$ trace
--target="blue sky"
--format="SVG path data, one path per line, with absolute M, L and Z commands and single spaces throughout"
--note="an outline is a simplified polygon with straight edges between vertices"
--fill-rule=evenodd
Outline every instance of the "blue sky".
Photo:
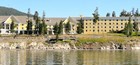
M 46 15 L 46 17 L 65 17 L 72 16 L 76 17 L 81 15 L 86 16 L 92 16 L 92 14 L 97 6 L 99 8 L 99 12 L 100 16 L 105 16 L 107 12 L 113 13 L 111 12 L 114 11 L 115 11 L 117 16 L 119 15 L 120 11 L 122 11 L 124 9 L 128 11 L 131 11 L 133 7 L 134 8 L 136 9 L 139 8 L 140 10 L 140 0 L 3 0 L 0 2 L 0 6 L 11 7 L 19 10 L 24 12 L 28 12 L 27 11 L 29 7 L 31 9 L 31 13 L 34 14 L 35 11 L 38 11 L 40 16 L 42 16 L 42 12 L 45 11 Z

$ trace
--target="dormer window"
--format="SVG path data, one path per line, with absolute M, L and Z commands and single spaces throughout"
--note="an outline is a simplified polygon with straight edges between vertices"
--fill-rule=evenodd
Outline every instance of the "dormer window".
M 46 20 L 48 22 L 51 20 Z

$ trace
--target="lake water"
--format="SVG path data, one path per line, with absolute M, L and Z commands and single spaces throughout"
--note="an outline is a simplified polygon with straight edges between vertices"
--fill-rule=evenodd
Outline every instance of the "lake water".
M 103 51 L 99 50 L 77 50 L 79 51 L 70 50 L 72 51 L 68 50 L 60 50 L 56 51 L 46 50 L 0 50 L 0 65 L 140 65 L 140 50 L 134 50 L 136 51 L 128 50 L 114 50 L 116 51 L 112 50 L 108 51 L 102 50 Z

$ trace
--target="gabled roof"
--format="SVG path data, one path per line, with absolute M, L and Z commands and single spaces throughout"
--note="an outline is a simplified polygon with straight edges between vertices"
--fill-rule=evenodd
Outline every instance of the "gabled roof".
M 70 22 L 72 22 L 76 24 L 79 22 L 80 18 L 81 17 L 70 17 L 68 18 Z
M 45 23 L 48 25 L 55 25 L 57 22 L 59 24 L 61 20 L 63 21 L 67 18 L 45 18 Z
M 8 16 L 0 16 L 0 23 L 4 22 L 5 21 L 10 17 Z

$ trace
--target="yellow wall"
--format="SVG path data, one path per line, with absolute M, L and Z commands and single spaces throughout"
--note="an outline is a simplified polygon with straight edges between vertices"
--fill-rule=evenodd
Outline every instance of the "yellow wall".
M 11 17 L 9 17 L 5 22 L 5 23 L 10 24 L 12 21 Z
M 128 20 L 117 20 L 119 21 L 115 20 L 100 20 L 96 22 L 98 23 L 93 23 L 93 20 L 84 20 L 84 34 L 98 34 L 107 33 L 113 30 L 116 31 L 118 30 L 119 31 L 124 29 L 125 25 L 126 22 L 127 24 Z M 133 21 L 132 22 L 133 24 Z

